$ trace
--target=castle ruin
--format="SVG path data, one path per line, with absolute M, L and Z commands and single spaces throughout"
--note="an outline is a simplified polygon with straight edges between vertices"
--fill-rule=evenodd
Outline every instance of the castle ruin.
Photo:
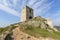
M 33 10 L 33 9 L 27 6 L 26 6 L 22 9 L 21 16 L 21 22 L 31 19 L 34 17 Z

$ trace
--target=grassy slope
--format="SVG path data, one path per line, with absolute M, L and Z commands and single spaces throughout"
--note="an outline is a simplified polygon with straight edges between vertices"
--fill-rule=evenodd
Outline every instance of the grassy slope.
M 20 27 L 22 31 L 31 35 L 37 37 L 41 37 L 39 36 L 44 37 L 50 37 L 55 39 L 56 38 L 58 40 L 60 40 L 60 32 L 57 32 L 53 30 L 54 31 L 49 32 L 48 30 L 39 28 L 33 27 L 29 25 L 19 25 L 22 27 Z M 6 31 L 10 29 L 10 31 L 14 29 L 15 28 L 17 28 L 13 25 L 10 26 L 5 28 L 0 28 L 0 34 L 1 34 Z M 44 22 L 40 20 L 43 20 L 40 18 L 36 18 L 31 20 L 32 21 L 33 20 L 37 20 L 39 23 L 39 21 Z M 23 24 L 25 24 L 24 22 Z M 32 23 L 32 25 L 33 25 L 33 24 Z M 52 30 L 52 29 L 51 28 L 51 30 Z
M 6 27 L 4 28 L 0 28 L 0 35 L 4 32 L 8 30 L 9 28 L 10 27 Z
M 13 25 L 8 26 L 3 28 L 0 28 L 0 35 L 6 31 L 10 31 L 10 32 L 15 28 L 17 27 Z
M 56 32 L 56 31 L 49 32 L 49 31 L 45 29 L 38 28 L 34 27 L 36 28 L 30 27 L 29 27 L 25 28 L 26 29 L 21 28 L 22 31 L 31 35 L 37 37 L 41 37 L 39 36 L 44 37 L 48 37 L 53 38 L 59 40 L 60 40 L 60 32 Z
M 28 26 L 24 27 L 21 26 L 21 30 L 26 33 L 33 36 L 37 37 L 41 37 L 39 36 L 44 37 L 48 37 L 53 38 L 59 40 L 60 40 L 60 32 L 57 32 L 53 30 L 54 31 L 49 32 L 48 30 L 39 28 L 37 27 Z M 1 34 L 6 31 L 10 29 L 11 30 L 15 28 L 13 25 L 12 27 L 0 28 L 0 34 Z

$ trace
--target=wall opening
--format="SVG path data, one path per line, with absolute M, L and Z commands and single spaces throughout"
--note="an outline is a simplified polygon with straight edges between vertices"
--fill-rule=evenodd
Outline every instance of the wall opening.
M 31 15 L 29 18 L 30 19 L 32 19 Z

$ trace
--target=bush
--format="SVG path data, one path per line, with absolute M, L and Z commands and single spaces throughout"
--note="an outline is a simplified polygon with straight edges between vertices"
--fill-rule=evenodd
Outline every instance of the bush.
M 27 25 L 26 30 L 33 30 L 33 27 L 32 26 L 28 26 Z

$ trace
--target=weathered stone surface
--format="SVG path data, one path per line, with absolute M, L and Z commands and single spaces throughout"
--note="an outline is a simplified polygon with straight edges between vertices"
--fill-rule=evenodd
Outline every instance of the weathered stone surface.
M 21 16 L 21 22 L 28 20 L 32 18 L 33 18 L 33 9 L 27 6 L 26 6 L 22 9 Z
M 40 40 L 36 38 L 25 33 L 19 30 L 21 29 L 17 28 L 13 30 L 13 32 L 14 40 Z
M 0 35 L 0 40 L 5 40 L 5 37 L 10 33 L 7 31 L 1 34 L 3 35 Z
M 33 9 L 27 6 L 25 6 L 22 10 L 22 12 L 21 12 L 21 22 L 24 22 L 24 23 L 23 23 L 24 25 L 30 25 L 35 27 L 46 28 L 47 26 L 50 26 L 51 28 L 53 28 L 52 21 L 50 19 L 45 19 L 45 18 L 43 18 L 41 16 L 37 16 L 37 17 L 33 18 L 34 17 L 34 14 L 33 14 Z M 29 19 L 32 19 L 30 22 Z M 33 19 L 32 18 L 33 18 Z M 26 21 L 26 22 L 25 22 Z
M 55 39 L 47 37 L 47 38 L 40 37 L 38 38 L 35 37 L 27 34 L 19 30 L 21 29 L 18 27 L 14 29 L 13 32 L 14 40 L 55 40 Z
M 53 25 L 51 20 L 50 19 L 46 19 L 46 23 L 52 28 L 53 28 Z

